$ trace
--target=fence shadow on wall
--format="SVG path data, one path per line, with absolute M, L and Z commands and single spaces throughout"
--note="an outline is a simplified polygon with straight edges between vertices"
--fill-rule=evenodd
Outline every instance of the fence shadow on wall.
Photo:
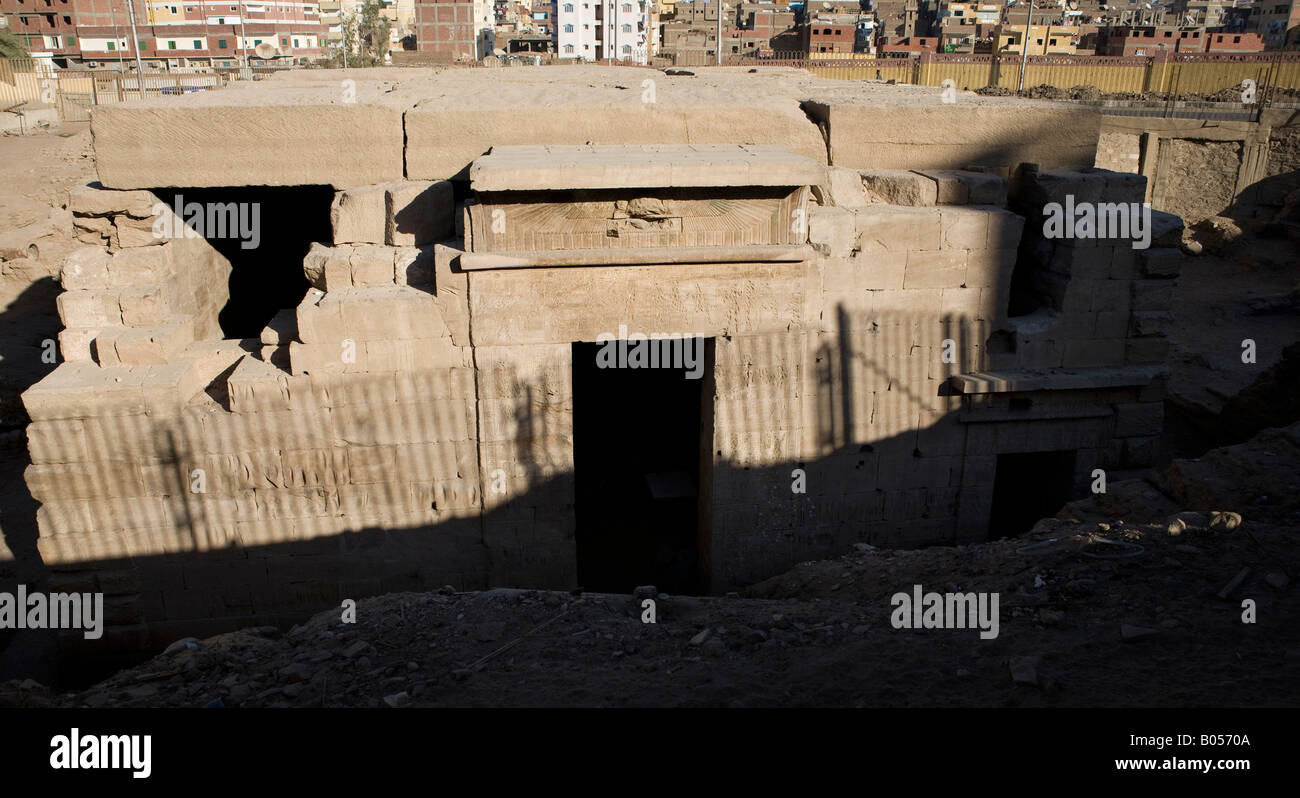
M 104 591 L 109 619 L 140 645 L 156 648 L 179 636 L 204 634 L 241 626 L 295 621 L 349 598 L 450 585 L 462 590 L 499 586 L 572 588 L 574 551 L 571 393 L 563 378 L 512 378 L 516 397 L 502 427 L 441 397 L 465 388 L 446 387 L 421 394 L 393 386 L 392 376 L 355 375 L 352 382 L 308 382 L 309 397 L 284 397 L 283 407 L 239 414 L 224 407 L 220 390 L 201 394 L 175 418 L 129 415 L 88 419 L 39 446 L 39 462 L 62 450 L 87 453 L 81 463 L 56 463 L 38 478 L 42 495 L 59 497 L 41 507 L 42 554 L 54 573 L 54 589 Z M 734 338 L 718 352 L 713 516 L 715 585 L 731 587 L 775 574 L 804 559 L 840 553 L 857 540 L 887 545 L 953 541 L 963 440 L 954 416 L 958 398 L 945 395 L 945 375 L 974 368 L 988 331 L 985 322 L 929 313 L 851 312 L 839 307 L 831 330 Z M 807 472 L 806 493 L 791 491 L 793 469 Z M 955 344 L 956 360 L 942 364 L 939 351 L 947 339 Z M 493 460 L 514 460 L 518 467 L 497 475 Z M 493 486 L 504 475 L 504 492 Z

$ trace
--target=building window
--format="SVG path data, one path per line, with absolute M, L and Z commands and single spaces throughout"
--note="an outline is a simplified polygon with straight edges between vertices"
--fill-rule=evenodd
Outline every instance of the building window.
M 253 43 L 255 47 L 256 46 L 262 44 L 262 40 L 261 39 L 254 39 Z
M 631 54 L 631 46 L 629 45 L 623 45 L 622 47 L 622 51 L 627 54 Z
M 572 13 L 574 10 L 574 6 L 571 2 L 564 5 L 564 11 L 567 13 Z
M 111 52 L 116 50 L 115 49 L 115 43 L 110 41 L 111 42 L 107 42 L 107 50 Z
M 228 49 L 227 39 L 218 39 L 218 49 Z
M 1238 36 L 1234 36 L 1233 39 L 1233 43 L 1240 43 L 1242 37 Z
M 574 45 L 565 45 L 564 49 L 566 54 L 570 54 L 574 52 Z
M 622 27 L 622 32 L 626 33 L 630 33 L 632 30 L 632 26 L 629 24 L 623 24 Z
M 176 42 L 173 40 L 167 40 L 167 49 L 172 50 L 176 50 Z
M 67 15 L 63 15 L 63 20 L 64 24 L 71 25 L 71 17 Z
M 65 36 L 65 44 L 68 46 L 75 46 L 77 41 L 75 36 Z
M 288 43 L 288 41 L 287 37 L 281 37 L 281 45 L 285 47 Z
M 564 32 L 569 33 L 574 33 L 574 26 L 571 24 L 566 24 L 564 27 Z
M 202 49 L 202 45 L 201 40 L 193 40 L 193 49 Z
M 296 37 L 293 41 L 293 46 L 296 48 L 300 46 L 299 41 Z

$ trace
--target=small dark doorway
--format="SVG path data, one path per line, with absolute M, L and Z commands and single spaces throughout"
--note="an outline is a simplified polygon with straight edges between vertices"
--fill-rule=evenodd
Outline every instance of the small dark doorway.
M 1052 516 L 1071 500 L 1076 454 L 1073 449 L 1047 452 L 998 455 L 989 532 L 990 539 L 1018 536 L 1028 532 L 1039 519 Z
M 309 287 L 303 268 L 303 260 L 313 242 L 331 243 L 330 207 L 335 192 L 330 186 L 304 185 L 300 186 L 257 186 L 202 188 L 156 188 L 152 192 L 189 224 L 195 213 L 203 221 L 221 221 L 221 225 L 190 227 L 230 261 L 229 300 L 217 317 L 225 338 L 255 338 L 279 310 L 298 306 Z M 229 223 L 238 218 L 242 226 Z
M 601 367 L 618 343 L 573 343 L 575 489 L 578 580 L 585 589 L 603 592 L 631 592 L 637 585 L 654 585 L 665 593 L 700 594 L 706 581 L 700 520 L 701 470 L 711 461 L 700 454 L 712 444 L 703 438 L 711 433 L 711 382 L 714 339 L 701 339 L 695 344 L 699 367 Z

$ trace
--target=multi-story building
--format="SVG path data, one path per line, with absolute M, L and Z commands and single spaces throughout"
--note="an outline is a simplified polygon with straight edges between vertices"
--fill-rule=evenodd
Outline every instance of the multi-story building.
M 824 53 L 853 53 L 856 39 L 856 26 L 852 24 L 837 24 L 814 19 L 799 26 L 802 51 L 809 54 Z
M 1020 54 L 1025 52 L 1027 38 L 1028 55 L 1075 55 L 1079 34 L 1079 26 L 1067 25 L 1036 25 L 1028 26 L 1028 36 L 1026 36 L 1026 25 L 1003 24 L 996 29 L 994 37 L 996 52 L 1010 54 Z
M 1246 31 L 1258 34 L 1263 41 L 1265 48 L 1270 50 L 1283 49 L 1290 40 L 1293 44 L 1300 33 L 1300 4 L 1294 0 L 1256 0 L 1249 10 L 1245 26 Z
M 940 39 L 940 51 L 951 53 L 968 53 L 991 50 L 992 38 L 996 27 L 1000 24 L 1003 7 L 998 4 L 966 2 L 953 2 L 949 0 L 941 0 L 938 4 L 935 35 Z
M 494 53 L 495 44 L 493 3 L 488 0 L 415 0 L 417 49 L 441 60 L 478 60 Z
M 560 57 L 587 61 L 614 60 L 645 64 L 652 53 L 650 3 L 644 0 L 556 0 L 553 18 L 555 50 Z
M 1098 32 L 1096 54 L 1103 56 L 1125 56 L 1152 57 L 1162 53 L 1197 53 L 1206 51 L 1206 31 L 1199 27 L 1181 27 L 1170 25 L 1147 25 L 1143 26 L 1113 26 L 1102 29 Z
M 921 24 L 921 3 L 917 0 L 875 0 L 871 4 L 875 25 L 876 45 L 897 44 L 900 40 L 913 38 L 926 33 L 929 27 Z
M 37 55 L 50 55 L 57 59 L 71 58 L 75 60 L 79 52 L 78 26 L 121 26 L 129 31 L 130 19 L 127 13 L 125 0 L 19 0 L 0 0 L 0 12 L 6 19 L 9 30 L 17 36 L 30 54 Z M 147 21 L 142 4 L 138 3 L 135 7 L 137 24 L 143 24 Z
M 718 47 L 717 36 L 718 4 L 715 0 L 677 0 L 672 9 L 672 17 L 659 24 L 660 44 L 665 51 L 696 51 L 712 56 Z M 722 22 L 722 35 L 725 42 L 737 28 L 735 17 L 724 12 Z
M 536 33 L 548 37 L 552 36 L 554 27 L 552 23 L 553 0 L 531 0 L 531 15 L 533 28 Z
M 939 41 L 937 37 L 913 37 L 900 38 L 888 43 L 879 46 L 878 51 L 881 55 L 900 54 L 909 54 L 927 52 L 933 53 L 937 51 Z
M 1256 33 L 1211 31 L 1205 36 L 1206 52 L 1212 54 L 1217 53 L 1232 54 L 1260 52 L 1264 50 L 1264 43 L 1261 37 Z
M 154 66 L 234 65 L 248 59 L 307 61 L 322 57 L 326 27 L 320 22 L 319 3 L 281 0 L 190 0 L 140 0 L 134 4 L 138 39 L 133 45 L 126 0 L 0 0 L 0 11 L 31 54 L 51 56 L 62 64 L 94 62 L 98 65 L 131 67 L 137 52 Z

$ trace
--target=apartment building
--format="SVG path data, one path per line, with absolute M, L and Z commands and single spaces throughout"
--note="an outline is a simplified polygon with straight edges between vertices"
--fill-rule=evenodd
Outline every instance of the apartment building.
M 141 0 L 135 4 L 137 42 L 131 43 L 131 23 L 125 0 L 0 0 L 0 12 L 31 54 L 51 57 L 61 64 L 91 64 L 105 67 L 119 62 L 129 69 L 138 51 L 142 59 L 157 67 L 237 65 L 243 58 L 303 62 L 322 57 L 325 26 L 321 23 L 318 3 L 281 0 L 198 2 Z
M 1026 25 L 1001 25 L 996 30 L 994 38 L 997 52 L 1007 54 L 1024 54 L 1027 40 L 1028 55 L 1075 55 L 1080 33 L 1079 27 L 1071 25 L 1030 25 L 1026 36 Z
M 948 53 L 990 52 L 994 31 L 1000 23 L 1003 6 L 989 3 L 955 2 L 942 0 L 938 5 L 934 32 L 940 41 L 940 51 Z
M 1289 42 L 1293 49 L 1297 44 L 1297 37 L 1300 32 L 1300 4 L 1293 0 L 1256 0 L 1249 10 L 1249 15 L 1246 20 L 1245 30 L 1260 35 L 1266 49 L 1274 50 L 1286 48 Z
M 651 40 L 651 5 L 645 0 L 557 0 L 553 17 L 555 51 L 560 57 L 587 61 L 614 60 L 645 64 L 654 49 Z
M 1254 33 L 1225 31 L 1209 31 L 1199 27 L 1149 26 L 1136 27 L 1120 26 L 1104 28 L 1098 32 L 1096 55 L 1151 57 L 1164 53 L 1243 53 L 1258 52 L 1266 48 L 1266 39 Z

